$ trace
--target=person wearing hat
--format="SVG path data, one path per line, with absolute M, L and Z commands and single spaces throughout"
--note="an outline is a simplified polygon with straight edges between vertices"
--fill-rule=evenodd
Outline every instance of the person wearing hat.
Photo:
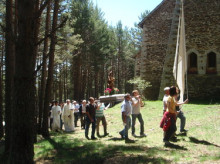
M 171 87 L 165 87 L 164 90 L 165 94 L 163 98 L 163 114 L 166 112 L 167 108 L 167 101 L 170 94 L 169 92 L 170 88 Z

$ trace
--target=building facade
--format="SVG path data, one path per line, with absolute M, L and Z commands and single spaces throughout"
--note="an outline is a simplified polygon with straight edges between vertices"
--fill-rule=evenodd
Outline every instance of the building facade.
M 189 97 L 191 99 L 220 99 L 220 0 L 185 0 L 184 3 L 185 23 L 187 62 L 188 69 L 187 74 L 187 81 Z M 181 11 L 181 4 L 180 0 L 163 0 L 139 25 L 143 30 L 143 38 L 141 54 L 137 59 L 139 66 L 136 67 L 136 73 L 140 75 L 144 80 L 151 82 L 152 87 L 145 89 L 145 96 L 149 99 L 155 100 L 163 98 L 163 87 L 176 85 L 172 73 L 175 55 L 179 18 L 179 14 Z

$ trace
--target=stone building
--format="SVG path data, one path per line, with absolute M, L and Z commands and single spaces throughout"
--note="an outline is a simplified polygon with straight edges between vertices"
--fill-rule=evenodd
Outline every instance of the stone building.
M 189 98 L 192 99 L 220 99 L 220 0 L 185 0 L 184 3 L 185 23 L 186 43 L 187 58 L 188 64 L 187 79 Z M 181 8 L 181 4 L 180 0 L 163 0 L 146 18 L 139 23 L 139 25 L 143 30 L 143 37 L 141 54 L 137 60 L 136 74 L 141 76 L 144 79 L 151 82 L 152 87 L 145 89 L 145 96 L 149 99 L 157 100 L 163 98 L 163 87 L 175 85 L 175 83 L 172 72 L 173 68 L 176 46 L 178 25 L 179 21 L 179 15 Z

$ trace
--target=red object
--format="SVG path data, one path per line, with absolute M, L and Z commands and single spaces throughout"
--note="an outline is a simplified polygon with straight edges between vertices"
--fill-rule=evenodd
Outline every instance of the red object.
M 177 120 L 176 119 L 176 115 L 173 113 L 165 112 L 162 119 L 160 123 L 160 127 L 163 128 L 164 131 L 167 131 L 169 128 L 171 124 L 171 119 Z

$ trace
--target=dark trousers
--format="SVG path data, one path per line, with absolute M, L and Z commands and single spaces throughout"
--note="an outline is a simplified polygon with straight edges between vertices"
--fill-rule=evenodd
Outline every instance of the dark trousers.
M 62 117 L 62 113 L 60 116 L 60 128 L 62 131 L 63 124 Z
M 82 113 L 80 116 L 81 125 L 82 126 L 80 127 L 85 129 L 85 125 L 86 113 Z
M 74 113 L 74 119 L 75 127 L 77 127 L 77 123 L 79 115 L 78 111 L 77 113 Z
M 96 119 L 94 116 L 93 120 L 94 120 L 92 123 L 88 117 L 86 117 L 86 122 L 85 126 L 86 124 L 85 129 L 85 136 L 88 137 L 89 130 L 90 126 L 91 123 L 92 125 L 92 129 L 91 138 L 95 137 L 95 133 L 96 123 Z
M 163 141 L 169 141 L 171 137 L 172 137 L 176 130 L 176 121 L 172 116 L 171 118 L 171 124 L 167 131 L 164 131 L 164 137 Z
M 104 130 L 104 134 L 108 133 L 107 132 L 107 124 L 105 116 L 101 117 L 96 117 L 97 121 L 96 119 L 97 124 L 96 128 L 97 132 L 97 135 L 99 135 L 99 126 L 101 120 L 102 122 L 102 123 Z
M 141 113 L 139 114 L 132 114 L 132 134 L 135 134 L 135 129 L 136 119 L 137 117 L 140 123 L 140 135 L 144 134 L 144 123 Z
M 50 118 L 50 128 L 52 131 L 52 128 L 53 118 Z

